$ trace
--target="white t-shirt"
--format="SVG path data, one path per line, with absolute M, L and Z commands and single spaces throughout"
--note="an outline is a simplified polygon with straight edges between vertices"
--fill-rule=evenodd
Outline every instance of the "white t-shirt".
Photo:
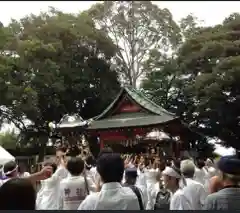
M 58 210 L 60 205 L 59 202 L 60 198 L 60 181 L 68 176 L 68 172 L 65 168 L 60 166 L 51 177 L 45 180 L 41 181 L 41 187 L 37 195 L 36 204 L 36 209 L 39 210 Z
M 190 202 L 188 200 L 184 194 L 182 190 L 183 189 L 179 189 L 171 196 L 170 205 L 170 210 L 191 210 Z
M 207 177 L 208 179 L 207 175 L 207 172 L 204 168 L 200 169 L 196 167 L 195 169 L 194 180 L 204 185 L 206 180 Z
M 189 201 L 191 206 L 191 210 L 201 210 L 204 204 L 205 200 L 207 196 L 207 193 L 203 185 L 203 184 L 200 183 L 196 181 L 189 178 L 186 178 L 186 184 L 187 184 L 182 190 L 184 194 L 184 195 Z

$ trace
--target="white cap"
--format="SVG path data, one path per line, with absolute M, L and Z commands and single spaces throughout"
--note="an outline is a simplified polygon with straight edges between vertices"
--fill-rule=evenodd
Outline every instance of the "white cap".
M 193 161 L 191 160 L 185 160 L 181 161 L 180 169 L 182 173 L 183 172 L 184 172 L 188 170 L 193 170 L 194 172 L 195 168 L 195 165 Z
M 164 171 L 163 170 L 162 174 L 165 175 L 172 177 L 176 177 L 174 178 L 180 179 L 182 176 L 172 168 L 170 167 L 166 167 Z

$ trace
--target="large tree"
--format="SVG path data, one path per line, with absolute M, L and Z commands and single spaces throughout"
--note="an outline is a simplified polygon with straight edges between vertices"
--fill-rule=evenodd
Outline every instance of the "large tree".
M 183 46 L 184 42 L 199 32 L 202 22 L 198 18 L 191 14 L 181 19 L 179 23 L 180 33 L 180 41 L 178 45 L 171 53 L 172 54 L 163 55 L 159 49 L 153 49 L 150 54 L 150 57 L 144 62 L 143 66 L 147 73 L 145 77 L 142 82 L 141 86 L 146 94 L 157 103 L 163 107 L 175 113 L 179 116 L 182 116 L 186 109 L 185 108 L 186 97 L 184 96 L 185 80 L 186 77 L 182 75 L 178 61 L 178 50 Z
M 134 87 L 137 87 L 137 82 L 146 72 L 144 65 L 145 61 L 153 54 L 151 52 L 157 49 L 164 59 L 165 53 L 175 48 L 181 40 L 180 29 L 173 19 L 171 12 L 167 8 L 162 9 L 155 5 L 150 1 L 104 1 L 104 3 L 99 3 L 93 6 L 88 12 L 94 20 L 98 27 L 108 33 L 111 38 L 117 47 L 117 53 L 112 63 L 114 63 L 118 69 L 122 81 L 129 84 Z
M 229 17 L 220 25 L 203 29 L 201 33 L 186 42 L 179 53 L 179 60 L 183 73 L 189 76 L 188 81 L 188 89 L 187 93 L 191 98 L 192 102 L 189 112 L 193 125 L 195 126 L 207 135 L 221 139 L 226 144 L 239 149 L 240 145 L 239 141 L 240 137 L 240 116 L 239 112 L 240 100 L 240 89 L 239 85 L 240 75 L 240 59 L 239 55 L 240 51 L 239 41 L 240 15 L 235 13 Z
M 240 145 L 239 141 L 240 137 L 239 130 L 240 130 L 239 121 L 240 116 L 238 109 L 240 105 L 240 88 L 238 83 L 240 79 L 239 70 L 239 55 L 240 51 L 239 44 L 240 14 L 234 13 L 225 19 L 223 23 L 215 26 L 198 29 L 197 33 L 188 37 L 177 53 L 177 57 L 162 65 L 162 67 L 158 72 L 151 75 L 151 81 L 144 84 L 148 87 L 148 91 L 152 91 L 152 97 L 156 94 L 164 93 L 160 98 L 169 97 L 163 100 L 159 99 L 163 104 L 170 100 L 174 97 L 175 101 L 170 105 L 177 113 L 195 129 L 212 138 L 220 139 L 225 145 L 229 145 L 239 149 Z M 164 89 L 168 86 L 175 74 L 177 79 L 170 90 L 166 93 Z M 173 93 L 177 88 L 180 91 L 180 97 Z M 176 85 L 180 79 L 180 83 L 177 87 Z M 159 91 L 157 91 L 157 85 L 159 85 Z M 161 84 L 165 84 L 162 88 Z
M 165 60 L 159 60 L 160 55 L 157 50 L 146 62 L 145 65 L 146 69 L 152 70 L 152 72 L 149 72 L 146 77 L 143 81 L 142 86 L 147 95 L 153 100 L 160 105 L 169 110 L 175 113 L 183 120 L 190 124 L 190 127 L 194 127 L 198 132 L 199 128 L 195 128 L 201 126 L 198 119 L 195 116 L 199 114 L 195 110 L 196 98 L 193 92 L 192 85 L 194 84 L 196 77 L 193 70 L 186 70 L 184 64 L 182 60 L 183 55 L 181 54 L 184 49 L 189 42 L 200 35 L 210 28 L 205 28 L 201 27 L 201 21 L 196 17 L 190 14 L 186 17 L 182 19 L 179 24 L 181 31 L 182 41 L 176 50 L 171 56 L 165 58 Z M 203 152 L 205 152 L 212 149 L 205 139 L 201 138 L 201 143 L 192 144 L 199 149 L 203 149 Z M 186 62 L 191 56 L 192 52 L 189 50 L 188 54 L 185 58 Z
M 97 30 L 94 24 L 85 12 L 78 15 L 66 14 L 51 8 L 50 12 L 42 13 L 39 16 L 31 15 L 24 18 L 19 21 L 13 20 L 5 30 L 10 36 L 3 49 L 8 51 L 8 55 L 4 56 L 5 62 L 0 64 L 0 102 L 2 115 L 8 120 L 15 123 L 19 127 L 23 133 L 28 133 L 29 130 L 22 120 L 27 119 L 31 121 L 30 137 L 36 135 L 38 136 L 33 140 L 44 147 L 47 141 L 48 134 L 50 130 L 48 126 L 50 121 L 58 122 L 64 114 L 79 113 L 84 118 L 89 118 L 94 116 L 101 112 L 112 99 L 119 90 L 119 85 L 117 75 L 115 71 L 110 69 L 110 60 L 115 53 L 116 47 L 101 30 Z

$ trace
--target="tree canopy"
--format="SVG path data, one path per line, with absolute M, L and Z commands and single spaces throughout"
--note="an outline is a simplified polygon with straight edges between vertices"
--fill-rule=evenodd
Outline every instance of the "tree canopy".
M 15 149 L 17 146 L 18 137 L 16 133 L 13 131 L 6 131 L 8 132 L 2 133 L 0 135 L 0 144 L 3 148 L 8 149 Z
M 112 61 L 118 69 L 121 78 L 123 82 L 135 87 L 137 86 L 137 82 L 147 71 L 144 66 L 145 61 L 151 58 L 152 52 L 156 52 L 164 58 L 165 54 L 169 51 L 177 47 L 177 46 L 181 40 L 180 30 L 178 25 L 174 20 L 170 11 L 166 8 L 162 9 L 150 1 L 104 1 L 104 3 L 99 3 L 93 6 L 88 11 L 98 27 L 107 33 L 117 47 L 117 51 L 113 61 Z
M 164 58 L 157 49 L 151 51 L 151 56 L 144 62 L 144 69 L 148 70 L 146 75 L 141 84 L 142 87 L 147 95 L 149 95 L 153 100 L 164 108 L 169 110 L 175 113 L 180 116 L 182 115 L 182 112 L 185 112 L 185 103 L 187 98 L 184 94 L 185 82 L 186 76 L 182 75 L 182 71 L 180 69 L 180 65 L 178 59 L 179 51 L 183 45 L 185 45 L 187 39 L 194 35 L 198 33 L 201 28 L 201 21 L 196 17 L 191 14 L 181 19 L 179 24 L 180 30 L 180 41 L 177 47 L 173 50 L 171 54 L 166 54 Z
M 116 51 L 116 47 L 103 31 L 96 28 L 95 25 L 85 12 L 75 15 L 63 13 L 52 8 L 48 12 L 37 15 L 30 15 L 23 18 L 19 21 L 13 20 L 9 25 L 4 28 L 0 28 L 0 46 L 1 50 L 0 61 L 0 113 L 2 118 L 14 123 L 23 133 L 30 132 L 44 137 L 44 142 L 46 144 L 49 131 L 48 125 L 50 121 L 57 122 L 61 119 L 64 114 L 79 113 L 84 118 L 89 118 L 95 116 L 105 108 L 119 90 L 119 85 L 118 76 L 115 70 L 110 70 L 110 61 Z M 31 131 L 29 127 L 24 120 L 29 120 L 31 123 Z
M 219 138 L 224 144 L 240 149 L 239 137 L 240 137 L 239 114 L 238 109 L 240 105 L 240 88 L 238 82 L 240 77 L 239 73 L 239 41 L 240 15 L 235 13 L 226 18 L 223 23 L 212 27 L 206 27 L 198 28 L 195 33 L 187 37 L 177 53 L 177 57 L 169 60 L 164 65 L 158 66 L 159 70 L 149 75 L 144 84 L 145 88 L 152 97 L 156 96 L 160 94 L 159 102 L 164 104 L 170 100 L 170 108 L 185 119 L 193 128 L 212 138 Z M 161 82 L 165 82 L 163 87 Z M 164 93 L 161 96 L 160 92 Z M 164 96 L 164 101 L 161 100 Z

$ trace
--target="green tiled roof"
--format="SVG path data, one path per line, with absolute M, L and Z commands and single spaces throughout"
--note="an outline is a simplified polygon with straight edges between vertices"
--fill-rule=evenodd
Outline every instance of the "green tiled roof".
M 175 115 L 174 114 L 169 112 L 149 99 L 142 93 L 136 90 L 137 89 L 129 88 L 125 88 L 125 89 L 130 96 L 140 105 L 151 112 L 155 114 L 162 115 L 164 114 L 175 117 Z
M 175 115 L 169 112 L 155 103 L 153 102 L 140 92 L 130 87 L 123 87 L 120 92 L 115 99 L 100 115 L 95 117 L 92 122 L 87 129 L 103 129 L 114 128 L 127 127 L 140 126 L 155 125 L 165 123 L 178 118 Z M 112 116 L 108 116 L 116 106 L 119 101 L 125 94 L 144 109 L 145 109 L 145 112 L 137 113 L 123 113 L 118 115 Z
M 126 92 L 129 96 L 132 99 L 138 104 L 145 109 L 150 112 L 158 115 L 162 115 L 165 114 L 170 116 L 176 118 L 174 114 L 169 112 L 149 99 L 142 93 L 130 87 L 123 87 L 120 92 L 115 99 L 100 115 L 95 117 L 94 120 L 98 120 L 104 118 L 105 118 L 108 113 L 112 109 L 124 92 Z
M 174 119 L 169 119 L 169 117 L 164 115 L 163 116 L 151 114 L 143 113 L 132 113 L 122 114 L 118 116 L 115 117 L 115 116 L 103 119 L 96 120 L 91 123 L 88 128 L 89 129 L 108 129 L 115 128 L 134 127 L 139 127 L 152 125 L 156 125 L 168 122 Z

